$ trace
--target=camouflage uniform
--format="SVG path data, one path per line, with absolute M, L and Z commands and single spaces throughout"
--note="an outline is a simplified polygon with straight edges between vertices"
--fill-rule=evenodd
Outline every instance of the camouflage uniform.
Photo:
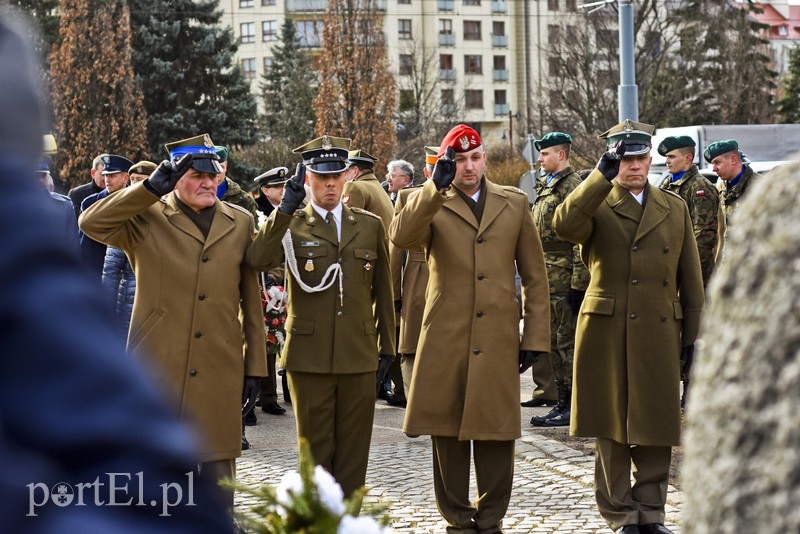
M 257 209 L 257 205 L 253 197 L 243 190 L 238 184 L 228 177 L 227 176 L 223 179 L 227 182 L 227 189 L 220 200 L 236 205 L 245 209 L 250 212 L 256 222 L 258 221 Z
M 704 287 L 707 284 L 715 265 L 715 251 L 718 240 L 719 207 L 720 201 L 718 192 L 714 185 L 706 178 L 700 174 L 696 165 L 692 165 L 681 178 L 673 183 L 671 174 L 666 176 L 660 185 L 660 189 L 670 191 L 681 196 L 688 206 L 700 257 Z
M 585 290 L 588 285 L 588 271 L 581 262 L 578 247 L 559 238 L 552 226 L 552 221 L 555 210 L 581 182 L 580 177 L 568 166 L 554 177 L 548 186 L 546 182 L 547 177 L 540 177 L 536 184 L 537 197 L 532 210 L 534 221 L 542 243 L 549 281 L 551 314 L 550 318 L 551 346 L 550 359 L 555 378 L 571 390 L 575 332 L 577 318 L 567 303 L 567 295 L 570 289 Z
M 718 186 L 719 195 L 723 213 L 725 218 L 726 232 L 727 234 L 727 228 L 730 224 L 730 219 L 734 209 L 735 205 L 752 183 L 762 178 L 762 175 L 754 172 L 749 166 L 745 165 L 745 171 L 740 181 L 734 186 L 730 188 L 727 187 L 727 182 L 721 181 Z

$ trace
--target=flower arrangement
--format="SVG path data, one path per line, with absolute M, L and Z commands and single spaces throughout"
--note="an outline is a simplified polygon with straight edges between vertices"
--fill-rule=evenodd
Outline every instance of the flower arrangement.
M 285 330 L 287 297 L 287 293 L 284 287 L 280 285 L 273 285 L 267 288 L 262 279 L 262 287 L 264 288 L 261 293 L 262 306 L 264 311 L 264 320 L 268 351 L 271 353 L 279 353 L 283 346 L 286 338 Z
M 393 531 L 387 526 L 389 522 L 386 505 L 372 505 L 368 515 L 359 515 L 366 492 L 365 488 L 356 491 L 351 498 L 345 500 L 341 487 L 329 473 L 319 465 L 315 466 L 308 442 L 301 438 L 299 446 L 299 470 L 286 473 L 277 486 L 264 485 L 256 488 L 237 485 L 238 490 L 258 498 L 260 502 L 245 512 L 237 514 L 238 524 L 248 532 L 268 534 L 388 534 Z

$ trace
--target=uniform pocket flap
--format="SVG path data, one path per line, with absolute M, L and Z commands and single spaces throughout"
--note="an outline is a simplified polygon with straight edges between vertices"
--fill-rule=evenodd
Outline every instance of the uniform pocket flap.
M 674 314 L 674 318 L 677 320 L 682 320 L 683 318 L 682 307 L 680 302 L 678 301 L 674 301 L 673 304 Z
M 375 249 L 354 248 L 354 254 L 356 258 L 361 259 L 368 261 L 373 261 L 377 259 L 377 253 Z
M 584 299 L 581 309 L 583 313 L 603 315 L 613 315 L 614 309 L 615 298 L 610 296 L 592 295 L 587 294 Z
M 314 333 L 314 321 L 292 317 L 288 317 L 286 325 L 286 330 L 293 334 L 310 335 Z
M 327 247 L 321 246 L 317 247 L 295 247 L 295 255 L 299 258 L 316 258 L 323 257 L 327 255 Z

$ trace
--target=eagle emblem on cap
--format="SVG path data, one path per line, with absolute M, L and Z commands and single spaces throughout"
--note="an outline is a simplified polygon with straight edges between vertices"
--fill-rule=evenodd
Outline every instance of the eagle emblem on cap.
M 633 125 L 630 119 L 625 119 L 624 124 L 624 131 L 629 132 L 633 131 Z
M 203 139 L 204 146 L 210 148 L 214 147 L 214 145 L 208 133 L 204 134 Z
M 464 135 L 459 140 L 460 145 L 462 150 L 466 150 L 470 147 L 470 142 L 468 136 Z
M 332 146 L 330 139 L 327 135 L 323 135 L 322 142 L 322 148 L 326 150 L 327 150 L 333 147 Z

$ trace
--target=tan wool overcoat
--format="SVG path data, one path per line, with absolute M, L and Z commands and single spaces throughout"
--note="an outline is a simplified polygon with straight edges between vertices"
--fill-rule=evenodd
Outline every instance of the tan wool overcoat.
M 384 189 L 374 173 L 370 172 L 362 175 L 351 181 L 344 184 L 342 195 L 342 203 L 348 206 L 366 210 L 378 216 L 383 223 L 386 232 L 393 216 L 394 210 L 390 197 Z
M 464 200 L 452 188 L 444 193 L 438 192 L 433 181 L 428 181 L 391 222 L 389 236 L 399 248 L 411 248 L 422 243 L 426 249 L 430 271 L 423 322 L 414 367 L 411 391 L 403 431 L 411 435 L 453 436 L 463 440 L 512 440 L 521 436 L 520 403 L 519 349 L 549 353 L 549 291 L 541 244 L 532 219 L 527 196 L 516 188 L 499 186 L 486 180 L 484 210 L 480 224 Z M 523 332 L 520 338 L 520 320 L 516 296 L 515 263 L 521 277 L 523 306 Z
M 200 435 L 200 462 L 234 458 L 241 455 L 241 413 L 244 376 L 267 376 L 264 325 L 256 272 L 245 265 L 245 253 L 253 238 L 254 224 L 252 216 L 243 209 L 218 201 L 208 237 L 204 237 L 193 221 L 177 205 L 174 191 L 161 199 L 151 193 L 140 183 L 113 194 L 93 206 L 80 217 L 80 228 L 94 239 L 125 250 L 138 280 L 128 340 L 128 347 L 146 361 L 158 385 L 175 411 L 191 423 Z
M 556 210 L 553 225 L 559 236 L 581 246 L 582 260 L 589 267 L 591 279 L 579 315 L 577 327 L 570 431 L 572 435 L 600 437 L 631 445 L 670 446 L 679 444 L 681 418 L 679 391 L 681 346 L 695 343 L 704 302 L 701 268 L 690 215 L 685 202 L 677 195 L 647 184 L 643 206 L 616 181 L 610 182 L 596 169 Z

